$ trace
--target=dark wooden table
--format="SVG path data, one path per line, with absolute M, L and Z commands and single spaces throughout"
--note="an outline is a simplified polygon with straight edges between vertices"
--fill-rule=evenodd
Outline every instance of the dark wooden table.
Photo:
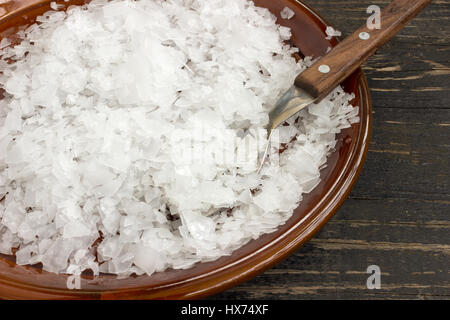
M 312 240 L 283 262 L 252 280 L 212 297 L 216 299 L 450 299 L 450 123 L 450 0 L 435 0 L 432 4 L 366 63 L 364 69 L 368 78 L 374 107 L 372 140 L 364 169 L 349 197 L 330 222 Z M 314 8 L 345 36 L 364 23 L 368 16 L 365 9 L 372 4 L 376 4 L 383 8 L 390 1 L 366 0 L 306 0 Z M 381 289 L 367 290 L 366 281 L 369 276 L 366 272 L 368 265 L 378 265 L 381 270 Z

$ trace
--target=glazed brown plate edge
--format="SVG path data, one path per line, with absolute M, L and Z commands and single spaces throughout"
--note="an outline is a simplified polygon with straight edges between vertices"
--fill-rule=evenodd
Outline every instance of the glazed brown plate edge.
M 202 298 L 221 291 L 247 280 L 277 263 L 289 255 L 312 237 L 333 215 L 346 198 L 361 171 L 368 149 L 371 126 L 372 109 L 367 81 L 360 68 L 343 83 L 344 91 L 356 94 L 352 103 L 359 106 L 360 122 L 341 132 L 337 137 L 336 151 L 329 156 L 326 168 L 321 171 L 322 182 L 311 193 L 306 195 L 289 220 L 276 231 L 253 240 L 234 252 L 230 255 L 211 262 L 200 263 L 189 269 L 183 270 L 169 270 L 149 276 L 130 277 L 125 279 L 118 279 L 114 276 L 102 274 L 98 277 L 83 276 L 81 280 L 81 290 L 67 290 L 67 275 L 50 273 L 31 266 L 20 266 L 15 264 L 11 256 L 0 255 L 0 297 L 12 299 L 187 299 Z M 317 57 L 324 54 L 328 48 L 337 44 L 336 39 L 326 40 L 325 28 L 329 24 L 307 5 L 296 0 L 255 0 L 255 4 L 267 8 L 278 17 L 277 23 L 291 28 L 293 36 L 292 43 L 300 49 L 303 55 Z M 0 37 L 9 36 L 17 31 L 20 26 L 29 24 L 37 16 L 49 10 L 50 0 L 19 0 L 0 5 L 4 10 L 0 12 Z M 287 5 L 296 13 L 292 19 L 286 20 L 280 18 L 279 13 Z M 83 4 L 83 0 L 72 0 L 67 3 L 59 0 L 62 5 Z

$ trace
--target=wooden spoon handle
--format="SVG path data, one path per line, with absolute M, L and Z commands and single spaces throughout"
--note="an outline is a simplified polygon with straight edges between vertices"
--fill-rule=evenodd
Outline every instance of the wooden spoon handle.
M 328 53 L 299 75 L 295 81 L 295 85 L 305 90 L 315 98 L 320 100 L 326 96 L 339 84 L 344 80 L 367 60 L 377 49 L 391 38 L 404 26 L 430 3 L 432 0 L 395 0 L 388 5 L 381 13 L 381 28 L 371 30 L 365 25 L 360 28 L 341 42 Z

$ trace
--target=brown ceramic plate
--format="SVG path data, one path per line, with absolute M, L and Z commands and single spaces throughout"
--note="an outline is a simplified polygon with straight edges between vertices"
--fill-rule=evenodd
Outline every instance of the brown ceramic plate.
M 231 255 L 212 262 L 198 264 L 187 270 L 170 270 L 149 276 L 131 277 L 117 280 L 115 276 L 103 274 L 98 277 L 83 276 L 81 280 L 81 290 L 69 290 L 66 285 L 67 276 L 46 272 L 37 267 L 16 265 L 12 256 L 0 255 L 0 297 L 14 299 L 166 299 L 201 298 L 218 292 L 247 280 L 277 263 L 298 248 L 312 237 L 332 216 L 345 199 L 361 170 L 367 151 L 371 125 L 371 106 L 367 82 L 361 70 L 357 70 L 343 84 L 345 91 L 355 94 L 353 104 L 359 106 L 361 122 L 339 133 L 336 151 L 329 156 L 327 166 L 321 173 L 322 181 L 311 193 L 306 196 L 289 220 L 275 232 L 264 235 L 240 248 Z M 324 54 L 328 47 L 336 45 L 336 40 L 326 41 L 325 29 L 328 24 L 321 17 L 305 4 L 294 0 L 256 0 L 255 4 L 267 8 L 279 18 L 278 22 L 291 28 L 293 35 L 292 44 L 299 48 L 303 55 L 317 57 Z M 49 9 L 50 0 L 15 0 L 7 2 L 3 0 L 0 6 L 0 37 L 13 35 L 19 28 L 31 23 L 36 17 Z M 279 13 L 287 5 L 295 11 L 295 16 L 289 20 L 280 19 Z M 58 1 L 63 4 L 81 4 L 84 0 L 71 0 L 67 3 Z

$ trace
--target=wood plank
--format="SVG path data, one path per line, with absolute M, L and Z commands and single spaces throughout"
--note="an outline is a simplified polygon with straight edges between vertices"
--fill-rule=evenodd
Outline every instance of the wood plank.
M 375 108 L 372 137 L 366 162 L 365 167 L 352 192 L 352 196 L 362 198 L 414 198 L 449 201 L 450 197 L 449 191 L 450 143 L 450 127 L 446 125 L 450 122 L 450 110 L 428 111 L 418 110 L 413 108 L 407 109 L 400 109 L 392 108 L 379 110 Z
M 449 274 L 450 246 L 448 239 L 449 224 L 448 217 L 449 203 L 434 203 L 435 210 L 428 212 L 429 202 L 425 201 L 405 199 L 385 201 L 384 199 L 376 200 L 362 200 L 349 198 L 336 215 L 316 237 L 290 257 L 272 269 L 244 284 L 213 297 L 217 299 L 234 298 L 261 298 L 294 299 L 337 298 L 450 298 L 450 278 Z M 373 263 L 381 267 L 382 289 L 373 291 L 366 288 L 367 267 Z

